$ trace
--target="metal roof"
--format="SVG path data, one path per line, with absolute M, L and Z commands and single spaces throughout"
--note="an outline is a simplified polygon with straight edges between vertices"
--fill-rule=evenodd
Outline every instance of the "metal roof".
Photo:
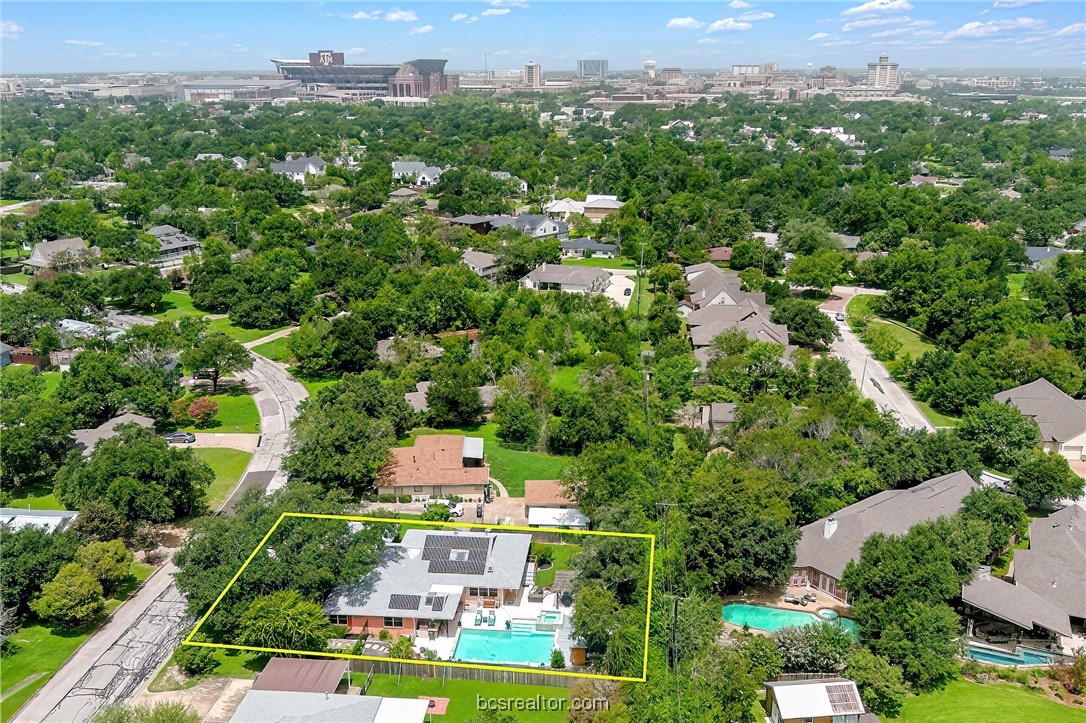
M 324 693 L 333 693 L 347 671 L 348 661 L 342 660 L 301 659 L 275 657 L 269 661 L 252 686 L 252 690 Z

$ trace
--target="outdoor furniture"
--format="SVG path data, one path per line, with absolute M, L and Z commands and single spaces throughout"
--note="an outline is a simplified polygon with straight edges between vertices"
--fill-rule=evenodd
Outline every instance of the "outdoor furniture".
M 476 611 L 475 622 L 475 626 L 477 627 L 481 626 L 483 618 L 483 612 L 481 608 Z
M 496 616 L 495 611 L 491 610 L 489 615 L 488 622 L 488 626 L 494 627 L 496 623 Z

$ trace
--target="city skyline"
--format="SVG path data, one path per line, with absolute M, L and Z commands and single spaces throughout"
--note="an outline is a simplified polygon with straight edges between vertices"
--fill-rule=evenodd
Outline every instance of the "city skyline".
M 1086 28 L 1080 3 L 1007 0 L 939 4 L 917 0 L 875 0 L 833 3 L 759 2 L 736 0 L 726 3 L 636 3 L 637 13 L 618 12 L 619 2 L 574 3 L 492 0 L 474 3 L 166 3 L 6 3 L 0 33 L 4 74 L 164 71 L 273 71 L 270 58 L 296 58 L 317 47 L 344 51 L 348 63 L 396 62 L 407 57 L 447 57 L 449 71 L 522 68 L 527 61 L 539 62 L 544 72 L 575 73 L 578 60 L 608 59 L 612 73 L 634 70 L 651 57 L 662 67 L 727 68 L 732 64 L 774 61 L 791 68 L 828 65 L 860 70 L 880 55 L 888 54 L 903 68 L 1081 68 L 1086 57 Z

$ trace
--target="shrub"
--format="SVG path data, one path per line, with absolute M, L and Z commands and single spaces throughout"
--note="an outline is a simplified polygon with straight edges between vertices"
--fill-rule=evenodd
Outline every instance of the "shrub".
M 550 664 L 551 668 L 556 669 L 564 669 L 566 666 L 564 656 L 561 650 L 556 649 L 552 652 Z
M 532 547 L 532 552 L 537 556 L 538 564 L 543 565 L 553 562 L 554 556 L 554 552 L 553 548 L 545 545 L 533 544 Z
M 209 398 L 205 397 L 198 397 L 189 405 L 188 412 L 190 416 L 195 420 L 196 426 L 201 427 L 211 426 L 219 410 L 218 404 Z
M 1071 663 L 1057 663 L 1050 668 L 1051 675 L 1071 693 L 1078 695 L 1086 692 L 1086 653 L 1079 652 Z
M 397 496 L 393 495 L 389 496 L 394 498 L 388 501 L 392 502 L 408 503 L 412 502 L 413 497 L 409 494 L 402 495 Z
M 174 655 L 174 661 L 183 672 L 190 676 L 204 675 L 213 671 L 220 665 L 210 649 L 201 647 L 182 645 Z
M 428 504 L 420 516 L 420 519 L 426 521 L 437 521 L 444 522 L 449 520 L 451 516 L 451 511 L 447 504 L 441 503 Z
M 392 503 L 397 501 L 396 495 L 392 494 L 381 494 L 377 496 L 377 501 L 380 503 Z
M 103 588 L 94 574 L 78 563 L 68 563 L 62 567 L 53 580 L 43 585 L 41 595 L 30 603 L 30 608 L 40 617 L 66 627 L 75 628 L 90 622 L 101 613 L 104 607 Z
M 382 629 L 379 633 L 378 637 L 380 641 L 387 642 L 392 642 L 392 634 L 386 629 Z
M 190 401 L 186 398 L 180 398 L 170 403 L 170 418 L 177 426 L 188 426 L 194 421 L 189 413 Z

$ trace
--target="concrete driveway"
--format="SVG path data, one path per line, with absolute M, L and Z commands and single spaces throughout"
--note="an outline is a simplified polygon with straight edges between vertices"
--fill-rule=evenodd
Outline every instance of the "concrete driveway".
M 260 434 L 221 433 L 199 433 L 195 433 L 196 442 L 184 446 L 205 448 L 212 447 L 232 448 L 252 453 L 256 451 Z
M 633 298 L 634 290 L 636 286 L 636 279 L 632 276 L 616 274 L 612 272 L 610 284 L 604 292 L 604 295 L 613 300 L 620 308 L 625 309 L 629 306 Z M 630 295 L 625 295 L 626 289 L 630 289 Z

